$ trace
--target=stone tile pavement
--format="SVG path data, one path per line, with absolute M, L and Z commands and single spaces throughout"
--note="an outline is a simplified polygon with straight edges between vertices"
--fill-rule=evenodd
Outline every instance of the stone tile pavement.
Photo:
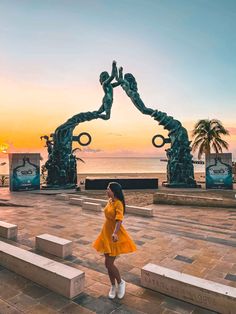
M 35 236 L 44 233 L 48 233 L 68 239 L 73 241 L 73 255 L 64 260 L 49 255 L 36 252 L 84 271 L 86 278 L 86 286 L 84 292 L 72 300 L 67 299 L 40 286 L 0 266 L 0 314 L 15 313 L 63 313 L 67 314 L 80 313 L 128 313 L 154 313 L 209 314 L 214 312 L 205 310 L 201 308 L 141 287 L 140 282 L 140 269 L 149 262 L 228 285 L 236 288 L 236 211 L 228 209 L 212 208 L 180 207 L 164 205 L 150 205 L 154 210 L 154 218 L 147 218 L 127 214 L 124 223 L 125 227 L 136 242 L 138 248 L 137 252 L 117 258 L 117 264 L 123 277 L 127 282 L 127 293 L 123 300 L 109 300 L 107 296 L 109 288 L 109 281 L 104 264 L 104 258 L 91 247 L 102 226 L 104 220 L 103 213 L 83 212 L 79 206 L 70 205 L 65 201 L 56 200 L 54 195 L 47 195 L 35 194 L 27 192 L 9 193 L 8 189 L 0 189 L 0 199 L 7 199 L 16 204 L 26 205 L 29 207 L 0 206 L 0 220 L 19 225 L 18 238 L 16 242 L 12 241 L 7 242 L 35 252 Z

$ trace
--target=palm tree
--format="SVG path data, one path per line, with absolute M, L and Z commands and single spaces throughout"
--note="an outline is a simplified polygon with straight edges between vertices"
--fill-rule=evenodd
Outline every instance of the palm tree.
M 192 136 L 195 137 L 192 146 L 192 150 L 195 151 L 198 149 L 198 159 L 201 159 L 201 156 L 205 153 L 206 155 L 210 154 L 211 150 L 211 148 L 217 153 L 221 153 L 223 149 L 224 148 L 228 150 L 228 143 L 221 138 L 221 135 L 229 135 L 229 131 L 225 129 L 221 122 L 222 121 L 220 121 L 216 119 L 208 120 L 210 119 L 204 119 L 200 120 L 195 124 L 194 129 L 192 132 Z

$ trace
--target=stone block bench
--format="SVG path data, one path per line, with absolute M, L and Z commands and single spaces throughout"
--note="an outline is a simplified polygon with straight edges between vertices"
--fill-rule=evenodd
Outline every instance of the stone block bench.
M 82 197 L 84 198 L 70 198 L 69 203 L 72 204 L 82 206 L 84 202 L 100 204 L 102 207 L 102 209 L 107 205 L 108 201 L 109 200 L 92 198 Z M 128 214 L 132 214 L 150 217 L 154 216 L 153 215 L 153 209 L 149 208 L 141 207 L 136 206 L 126 205 L 126 211 Z M 97 210 L 100 211 L 100 210 L 101 209 Z
M 76 193 L 72 193 L 74 194 L 68 194 L 70 200 L 72 198 L 77 198 L 81 199 L 85 197 L 84 195 L 78 194 Z
M 202 307 L 211 310 L 224 314 L 236 314 L 236 288 L 235 288 L 204 279 L 189 275 L 163 267 L 153 264 L 146 264 L 141 270 L 141 285 L 145 287 L 173 297 Z
M 59 257 L 64 258 L 70 255 L 72 255 L 72 241 L 55 236 L 48 234 L 43 234 L 36 237 L 35 241 L 36 249 L 43 251 Z
M 82 292 L 84 288 L 85 277 L 85 273 L 77 269 L 52 260 L 47 258 L 28 251 L 0 241 L 0 265 L 30 280 L 70 299 L 73 298 Z
M 97 203 L 87 202 L 83 202 L 82 209 L 85 210 L 89 210 L 99 212 L 103 211 L 102 210 L 102 209 L 101 205 Z
M 140 207 L 136 206 L 126 205 L 126 212 L 129 214 L 133 214 L 137 215 L 146 216 L 150 217 L 153 216 L 153 209 L 149 208 Z M 87 198 L 83 198 L 83 201 L 88 202 L 95 202 L 101 204 L 103 208 L 107 205 L 108 201 L 109 200 L 99 199 Z
M 12 239 L 17 238 L 17 235 L 18 229 L 17 225 L 12 224 L 2 221 L 0 221 L 0 237 L 3 237 L 8 239 Z
M 153 209 L 149 208 L 134 206 L 126 205 L 126 212 L 129 214 L 133 214 L 143 216 L 152 217 L 153 215 Z
M 83 199 L 79 198 L 76 198 L 74 197 L 69 199 L 69 204 L 74 205 L 82 206 L 83 204 Z
M 83 201 L 88 202 L 94 202 L 99 204 L 104 207 L 107 205 L 108 202 L 108 198 L 107 200 L 102 199 L 98 199 L 94 198 L 83 197 Z
M 55 198 L 57 199 L 55 200 L 67 200 L 65 201 L 69 200 L 69 195 L 67 194 L 57 194 Z
M 236 207 L 236 203 L 235 200 L 224 200 L 221 198 L 212 197 L 196 196 L 180 194 L 168 193 L 160 193 L 158 192 L 153 195 L 153 203 L 155 204 L 159 204 L 180 205 L 184 205 L 210 207 Z

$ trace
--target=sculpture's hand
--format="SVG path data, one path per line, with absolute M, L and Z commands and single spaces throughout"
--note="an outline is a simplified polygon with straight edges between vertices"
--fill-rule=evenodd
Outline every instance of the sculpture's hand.
M 116 78 L 116 80 L 118 76 L 117 65 L 116 61 L 114 60 L 112 63 L 112 73 L 111 74 L 112 78 Z
M 119 70 L 118 80 L 119 82 L 123 81 L 123 67 L 120 67 Z

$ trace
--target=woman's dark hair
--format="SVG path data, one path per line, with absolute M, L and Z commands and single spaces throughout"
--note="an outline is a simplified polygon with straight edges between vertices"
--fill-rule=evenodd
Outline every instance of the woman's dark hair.
M 115 182 L 110 182 L 108 186 L 114 194 L 114 197 L 120 200 L 123 204 L 124 210 L 124 215 L 125 213 L 125 200 L 124 195 L 122 190 L 122 186 L 119 183 Z

